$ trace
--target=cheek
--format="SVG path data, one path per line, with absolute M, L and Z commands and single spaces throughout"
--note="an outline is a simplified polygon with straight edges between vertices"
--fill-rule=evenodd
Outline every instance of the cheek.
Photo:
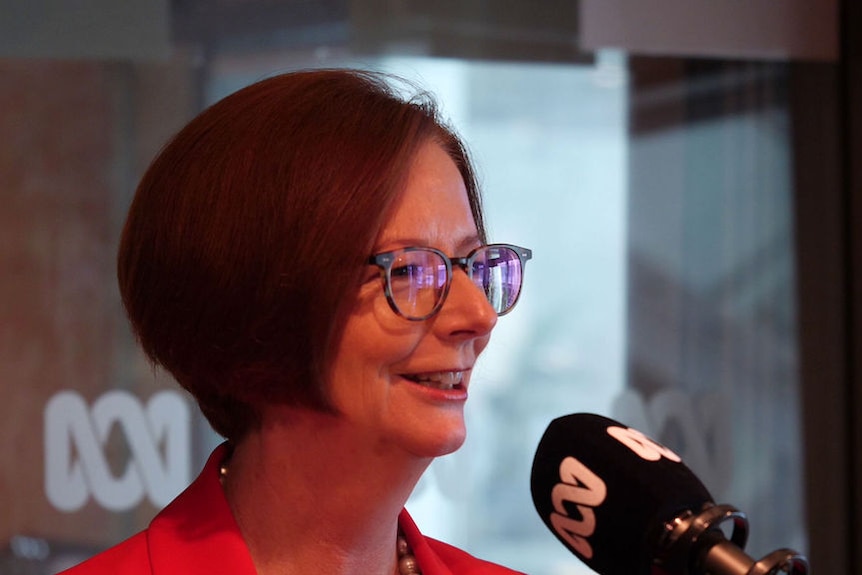
M 422 322 L 414 322 L 408 321 L 398 315 L 390 306 L 384 292 L 382 284 L 375 281 L 362 286 L 345 328 L 345 337 L 354 337 L 358 340 L 369 339 L 375 339 L 375 345 L 389 343 L 393 346 L 402 345 L 409 346 L 420 338 L 423 332 Z
M 421 340 L 423 331 L 420 324 L 407 321 L 395 314 L 388 304 L 382 290 L 377 286 L 370 286 L 377 289 L 362 289 L 355 305 L 348 318 L 344 328 L 335 365 L 336 370 L 343 368 L 385 371 L 389 365 L 396 363 L 405 359 L 413 352 Z
M 393 376 L 398 373 L 398 366 L 411 356 L 418 343 L 418 339 L 407 333 L 395 333 L 391 330 L 386 330 L 375 318 L 373 314 L 351 316 L 346 326 L 338 352 L 334 359 L 330 382 L 330 397 L 335 408 L 343 414 L 362 412 L 370 409 L 375 411 L 388 395 L 393 382 Z

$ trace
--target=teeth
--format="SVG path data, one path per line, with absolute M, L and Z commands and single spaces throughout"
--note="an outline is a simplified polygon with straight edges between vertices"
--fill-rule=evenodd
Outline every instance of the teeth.
M 417 374 L 407 377 L 411 380 L 426 386 L 446 390 L 450 390 L 461 383 L 463 379 L 463 371 L 450 371 L 448 372 L 441 372 L 421 374 Z

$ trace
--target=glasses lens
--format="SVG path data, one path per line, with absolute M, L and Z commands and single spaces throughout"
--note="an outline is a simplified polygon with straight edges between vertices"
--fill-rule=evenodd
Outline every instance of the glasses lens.
M 415 250 L 405 250 L 396 255 L 390 270 L 389 282 L 392 299 L 401 314 L 409 318 L 422 318 L 432 313 L 440 300 L 447 284 L 447 262 L 438 254 L 430 250 L 417 249 Z
M 503 314 L 510 310 L 518 299 L 522 284 L 522 270 L 521 261 L 517 253 L 509 247 L 491 245 L 483 248 L 474 254 L 472 265 L 472 278 L 476 285 L 482 289 L 491 304 L 498 314 Z

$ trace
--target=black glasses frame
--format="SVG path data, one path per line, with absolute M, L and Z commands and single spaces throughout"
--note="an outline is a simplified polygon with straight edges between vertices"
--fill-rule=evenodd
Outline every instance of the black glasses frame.
M 379 267 L 384 281 L 384 290 L 389 306 L 397 315 L 411 321 L 422 321 L 430 318 L 437 314 L 448 296 L 452 280 L 453 266 L 461 268 L 473 283 L 473 264 L 479 254 L 490 249 L 507 249 L 515 253 L 519 260 L 521 281 L 516 298 L 506 309 L 498 312 L 498 316 L 504 315 L 513 309 L 520 298 L 523 285 L 523 278 L 526 262 L 532 258 L 532 253 L 530 249 L 511 244 L 497 243 L 480 246 L 470 252 L 467 256 L 451 258 L 438 249 L 429 247 L 407 247 L 374 255 L 369 258 L 368 263 Z M 446 281 L 434 306 L 430 312 L 421 316 L 414 316 L 406 314 L 400 309 L 395 301 L 391 287 L 391 280 L 392 266 L 399 254 L 413 251 L 419 251 L 432 252 L 439 256 L 446 266 Z

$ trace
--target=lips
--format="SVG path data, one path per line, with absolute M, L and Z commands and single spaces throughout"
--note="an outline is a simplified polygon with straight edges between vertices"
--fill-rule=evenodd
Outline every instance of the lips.
M 464 371 L 444 371 L 442 372 L 435 372 L 412 374 L 404 374 L 403 377 L 413 382 L 426 387 L 444 390 L 452 390 L 460 387 L 464 376 Z

